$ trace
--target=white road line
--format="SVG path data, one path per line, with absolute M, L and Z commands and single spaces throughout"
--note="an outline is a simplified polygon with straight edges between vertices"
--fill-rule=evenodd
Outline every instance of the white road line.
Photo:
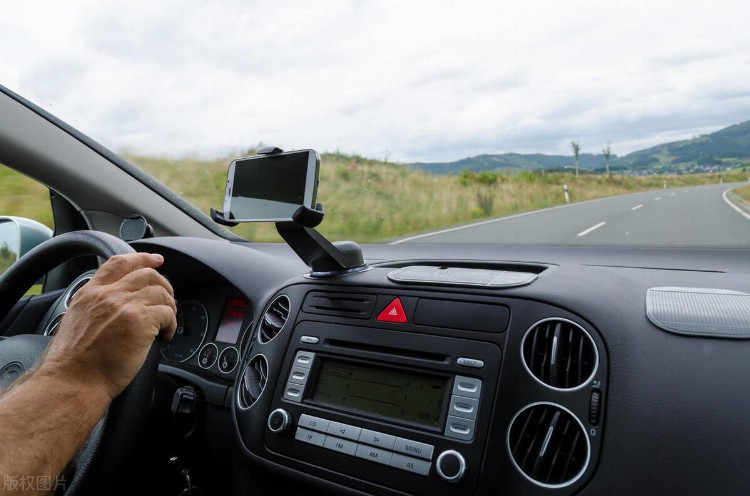
M 643 204 L 638 204 L 640 205 L 637 205 L 631 208 L 631 210 L 636 210 L 643 207 Z
M 725 202 L 732 208 L 743 216 L 749 220 L 750 220 L 750 215 L 744 211 L 736 205 L 729 200 L 727 195 L 734 188 L 730 188 L 724 191 L 722 196 Z
M 662 197 L 658 197 L 653 200 L 655 201 L 659 201 L 663 198 Z
M 540 209 L 516 214 L 508 216 L 490 219 L 448 228 L 427 233 L 419 234 L 395 240 L 388 243 L 390 245 L 394 245 L 412 241 L 423 238 L 480 226 L 514 219 L 531 215 L 543 214 L 555 210 L 573 207 L 599 202 L 607 201 L 622 195 L 617 195 L 612 197 L 608 197 L 590 200 Z
M 607 223 L 605 222 L 601 222 L 577 234 L 577 237 L 582 237 L 599 228 L 605 225 Z
M 676 193 L 670 193 L 670 196 L 676 196 Z

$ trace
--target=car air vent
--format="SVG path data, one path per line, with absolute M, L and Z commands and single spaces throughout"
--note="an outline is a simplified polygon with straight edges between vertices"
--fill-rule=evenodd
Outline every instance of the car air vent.
M 582 327 L 568 320 L 555 318 L 544 320 L 534 325 L 525 335 L 522 347 L 522 352 L 524 363 L 529 372 L 542 383 L 555 389 L 576 389 L 587 383 L 593 376 L 598 365 L 598 353 L 595 345 L 591 337 Z
M 588 437 L 581 422 L 569 411 L 560 406 L 549 403 L 536 403 L 523 408 L 513 419 L 508 434 L 508 450 L 517 469 L 529 480 L 543 487 L 550 488 L 558 488 L 567 486 L 575 482 L 582 476 L 588 465 L 591 451 Z
M 256 355 L 249 361 L 244 370 L 239 384 L 238 401 L 241 408 L 246 409 L 250 407 L 255 403 L 262 393 L 265 387 L 268 373 L 268 363 L 263 355 Z
M 307 313 L 332 316 L 339 316 L 356 318 L 361 319 L 367 319 L 371 317 L 375 307 L 377 299 L 375 295 L 352 293 L 330 293 L 318 291 L 311 291 L 306 297 L 303 304 L 303 311 Z
M 80 289 L 93 278 L 90 274 L 86 276 L 81 278 L 74 282 L 72 286 L 68 291 L 64 299 L 64 304 L 65 308 L 68 308 L 73 298 Z
M 284 295 L 280 295 L 268 306 L 260 322 L 259 331 L 259 342 L 265 343 L 271 340 L 278 334 L 286 323 L 290 313 L 290 301 L 288 297 Z
M 65 314 L 64 313 L 59 314 L 49 323 L 44 332 L 44 335 L 48 336 L 52 336 L 56 335 L 60 323 Z
M 504 271 L 475 268 L 451 267 L 419 266 L 408 266 L 389 272 L 387 276 L 393 282 L 405 284 L 418 284 L 441 285 L 464 287 L 477 287 L 504 288 L 527 285 L 534 281 L 537 277 L 537 273 L 527 272 Z

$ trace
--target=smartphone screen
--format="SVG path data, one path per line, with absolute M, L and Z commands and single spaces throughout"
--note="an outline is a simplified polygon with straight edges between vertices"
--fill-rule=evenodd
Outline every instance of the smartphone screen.
M 229 212 L 234 220 L 242 222 L 261 221 L 284 221 L 291 220 L 293 214 L 302 205 L 314 208 L 316 199 L 318 175 L 320 159 L 318 153 L 312 150 L 303 150 L 267 156 L 250 157 L 233 161 L 229 167 L 225 205 L 225 213 Z

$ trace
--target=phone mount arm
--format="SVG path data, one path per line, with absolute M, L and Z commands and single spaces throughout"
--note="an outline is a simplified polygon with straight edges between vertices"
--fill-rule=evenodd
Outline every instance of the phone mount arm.
M 305 206 L 301 206 L 293 213 L 292 220 L 275 223 L 278 232 L 295 253 L 311 268 L 310 277 L 327 277 L 366 270 L 369 266 L 365 263 L 360 245 L 352 241 L 331 242 L 314 229 L 322 222 L 324 216 L 323 205 L 317 202 L 315 209 Z M 231 215 L 211 208 L 210 213 L 212 219 L 219 224 L 231 227 L 238 225 Z M 272 155 L 284 152 L 279 147 L 268 146 L 257 150 L 256 155 Z
M 350 241 L 345 241 L 332 243 L 314 229 L 322 220 L 324 215 L 321 204 L 317 204 L 315 209 L 303 206 L 299 207 L 290 221 L 276 223 L 277 230 L 282 237 L 302 260 L 312 269 L 311 275 L 315 277 L 337 275 L 343 273 L 367 269 L 361 249 L 357 243 Z

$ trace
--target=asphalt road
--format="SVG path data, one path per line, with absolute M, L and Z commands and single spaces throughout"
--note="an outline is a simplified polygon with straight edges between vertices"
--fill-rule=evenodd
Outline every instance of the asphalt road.
M 743 213 L 729 203 L 725 193 L 741 183 L 658 190 L 572 204 L 464 225 L 400 239 L 393 243 L 476 244 L 580 245 L 653 246 L 750 247 L 750 214 Z

